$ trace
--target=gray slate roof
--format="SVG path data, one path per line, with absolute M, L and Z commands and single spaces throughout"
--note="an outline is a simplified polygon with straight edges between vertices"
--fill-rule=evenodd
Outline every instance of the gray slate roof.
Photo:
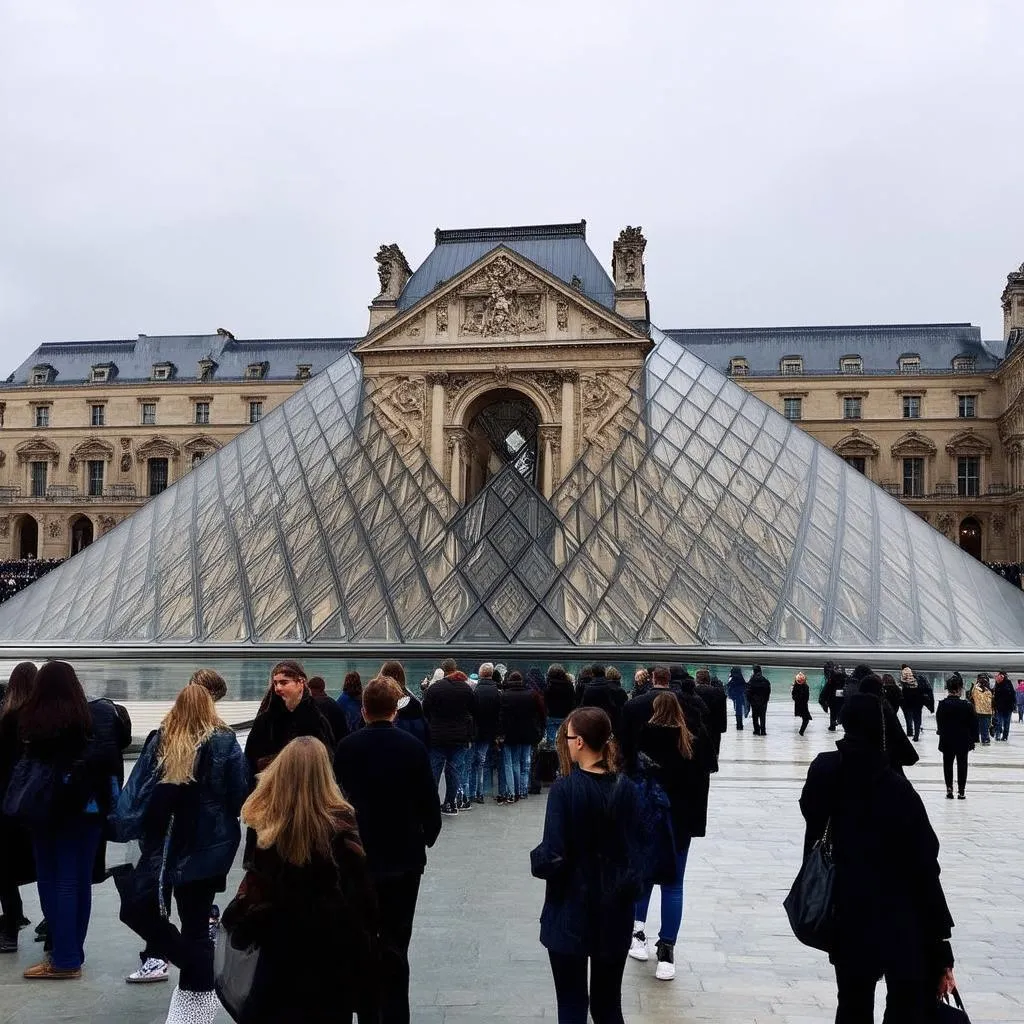
M 296 380 L 298 364 L 310 364 L 311 375 L 320 372 L 349 350 L 359 338 L 236 340 L 225 334 L 193 336 L 141 336 L 136 340 L 44 343 L 29 356 L 0 387 L 22 387 L 30 382 L 33 367 L 47 363 L 56 369 L 55 385 L 88 382 L 93 365 L 111 363 L 117 367 L 110 375 L 111 382 L 149 381 L 155 364 L 171 362 L 176 368 L 172 381 L 199 381 L 199 360 L 211 358 L 218 364 L 213 380 L 245 380 L 249 364 L 265 362 L 269 364 L 264 380 Z
M 584 294 L 609 309 L 614 309 L 614 284 L 586 242 L 586 221 L 577 223 L 533 226 L 448 230 L 436 229 L 435 247 L 408 281 L 398 301 L 398 310 L 408 309 L 438 287 L 502 244 L 525 257 L 568 284 L 578 277 Z
M 951 372 L 953 358 L 963 355 L 974 357 L 977 371 L 983 372 L 996 369 L 1003 355 L 1006 342 L 988 343 L 981 340 L 980 328 L 967 323 L 944 324 L 870 325 L 748 328 L 736 329 L 676 329 L 665 332 L 703 360 L 727 373 L 731 357 L 741 357 L 747 360 L 751 377 L 780 375 L 780 359 L 792 356 L 802 356 L 805 375 L 831 375 L 840 373 L 840 359 L 845 356 L 861 356 L 865 374 L 891 374 L 899 372 L 899 356 L 912 354 L 920 356 L 922 372 Z

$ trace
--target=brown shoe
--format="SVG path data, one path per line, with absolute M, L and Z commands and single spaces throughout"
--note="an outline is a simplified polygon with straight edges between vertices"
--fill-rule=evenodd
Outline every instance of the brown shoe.
M 31 967 L 24 971 L 23 978 L 30 980 L 76 980 L 82 977 L 81 968 L 73 969 L 57 969 L 48 958 L 42 962 Z

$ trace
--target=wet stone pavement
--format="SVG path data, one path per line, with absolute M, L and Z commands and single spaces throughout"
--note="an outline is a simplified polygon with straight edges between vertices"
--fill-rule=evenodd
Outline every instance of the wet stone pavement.
M 824 1024 L 834 1017 L 834 985 L 826 957 L 795 942 L 780 904 L 799 865 L 802 823 L 796 801 L 809 759 L 835 741 L 820 714 L 801 739 L 788 700 L 771 705 L 766 738 L 731 731 L 724 736 L 721 773 L 713 779 L 708 837 L 692 844 L 687 876 L 683 925 L 676 950 L 677 976 L 671 983 L 654 980 L 654 961 L 626 963 L 624 1013 L 630 1023 L 711 1022 L 729 1024 Z M 415 1024 L 476 1024 L 481 1021 L 555 1021 L 554 998 L 546 956 L 537 939 L 543 885 L 529 876 L 529 855 L 542 830 L 544 797 L 509 808 L 487 805 L 446 821 L 424 879 L 412 948 L 412 1017 Z M 923 760 L 908 773 L 922 795 L 942 844 L 943 881 L 957 926 L 953 937 L 960 987 L 974 1022 L 1024 1022 L 1021 952 L 1024 947 L 1024 881 L 1019 868 L 1024 842 L 1024 818 L 1017 813 L 1024 790 L 1024 727 L 1015 725 L 1009 742 L 978 749 L 972 757 L 967 802 L 945 801 L 932 717 L 927 716 L 920 749 Z M 173 982 L 146 986 L 126 986 L 122 976 L 135 967 L 139 940 L 118 922 L 113 885 L 97 887 L 83 981 L 68 983 L 24 982 L 20 975 L 41 950 L 26 929 L 18 955 L 0 957 L 0 1024 L 72 1022 L 79 1024 L 156 1024 L 163 1021 Z M 28 917 L 39 919 L 34 888 L 24 888 Z M 647 931 L 657 933 L 657 892 Z

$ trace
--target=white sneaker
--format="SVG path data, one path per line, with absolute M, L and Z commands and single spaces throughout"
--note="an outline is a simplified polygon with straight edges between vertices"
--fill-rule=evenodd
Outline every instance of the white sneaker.
M 656 953 L 658 961 L 655 975 L 658 980 L 670 980 L 674 979 L 676 972 L 674 964 L 674 946 L 664 942 L 658 941 L 656 948 Z
M 128 975 L 124 980 L 130 984 L 140 984 L 168 981 L 168 965 L 166 961 L 155 958 L 149 958 L 135 971 Z
M 633 934 L 630 950 L 629 948 L 629 956 L 639 961 L 647 961 L 649 958 L 649 952 L 646 937 L 643 931 L 638 931 Z

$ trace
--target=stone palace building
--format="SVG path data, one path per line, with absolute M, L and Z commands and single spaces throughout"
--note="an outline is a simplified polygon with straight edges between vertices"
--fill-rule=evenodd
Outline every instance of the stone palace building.
M 380 421 L 400 450 L 423 449 L 458 503 L 469 500 L 496 470 L 494 439 L 517 427 L 536 435 L 522 457 L 533 459 L 538 489 L 549 498 L 587 443 L 598 446 L 636 399 L 640 365 L 651 348 L 642 233 L 627 227 L 613 245 L 610 279 L 587 244 L 585 223 L 436 232 L 434 249 L 414 273 L 398 245 L 382 246 L 376 257 L 380 282 L 365 338 L 241 340 L 222 328 L 209 335 L 40 344 L 0 387 L 0 558 L 62 558 L 77 552 L 185 474 L 349 350 L 357 356 Z M 1024 561 L 1024 265 L 1009 275 L 1002 293 L 1004 337 L 987 341 L 971 323 L 666 330 L 668 336 L 780 411 L 967 551 L 991 563 Z M 520 265 L 499 259 L 469 276 L 454 293 L 447 286 L 472 259 L 505 242 L 526 250 L 543 270 L 527 280 Z M 495 404 L 495 393 L 512 382 L 506 405 Z M 567 283 L 581 301 L 565 298 Z

